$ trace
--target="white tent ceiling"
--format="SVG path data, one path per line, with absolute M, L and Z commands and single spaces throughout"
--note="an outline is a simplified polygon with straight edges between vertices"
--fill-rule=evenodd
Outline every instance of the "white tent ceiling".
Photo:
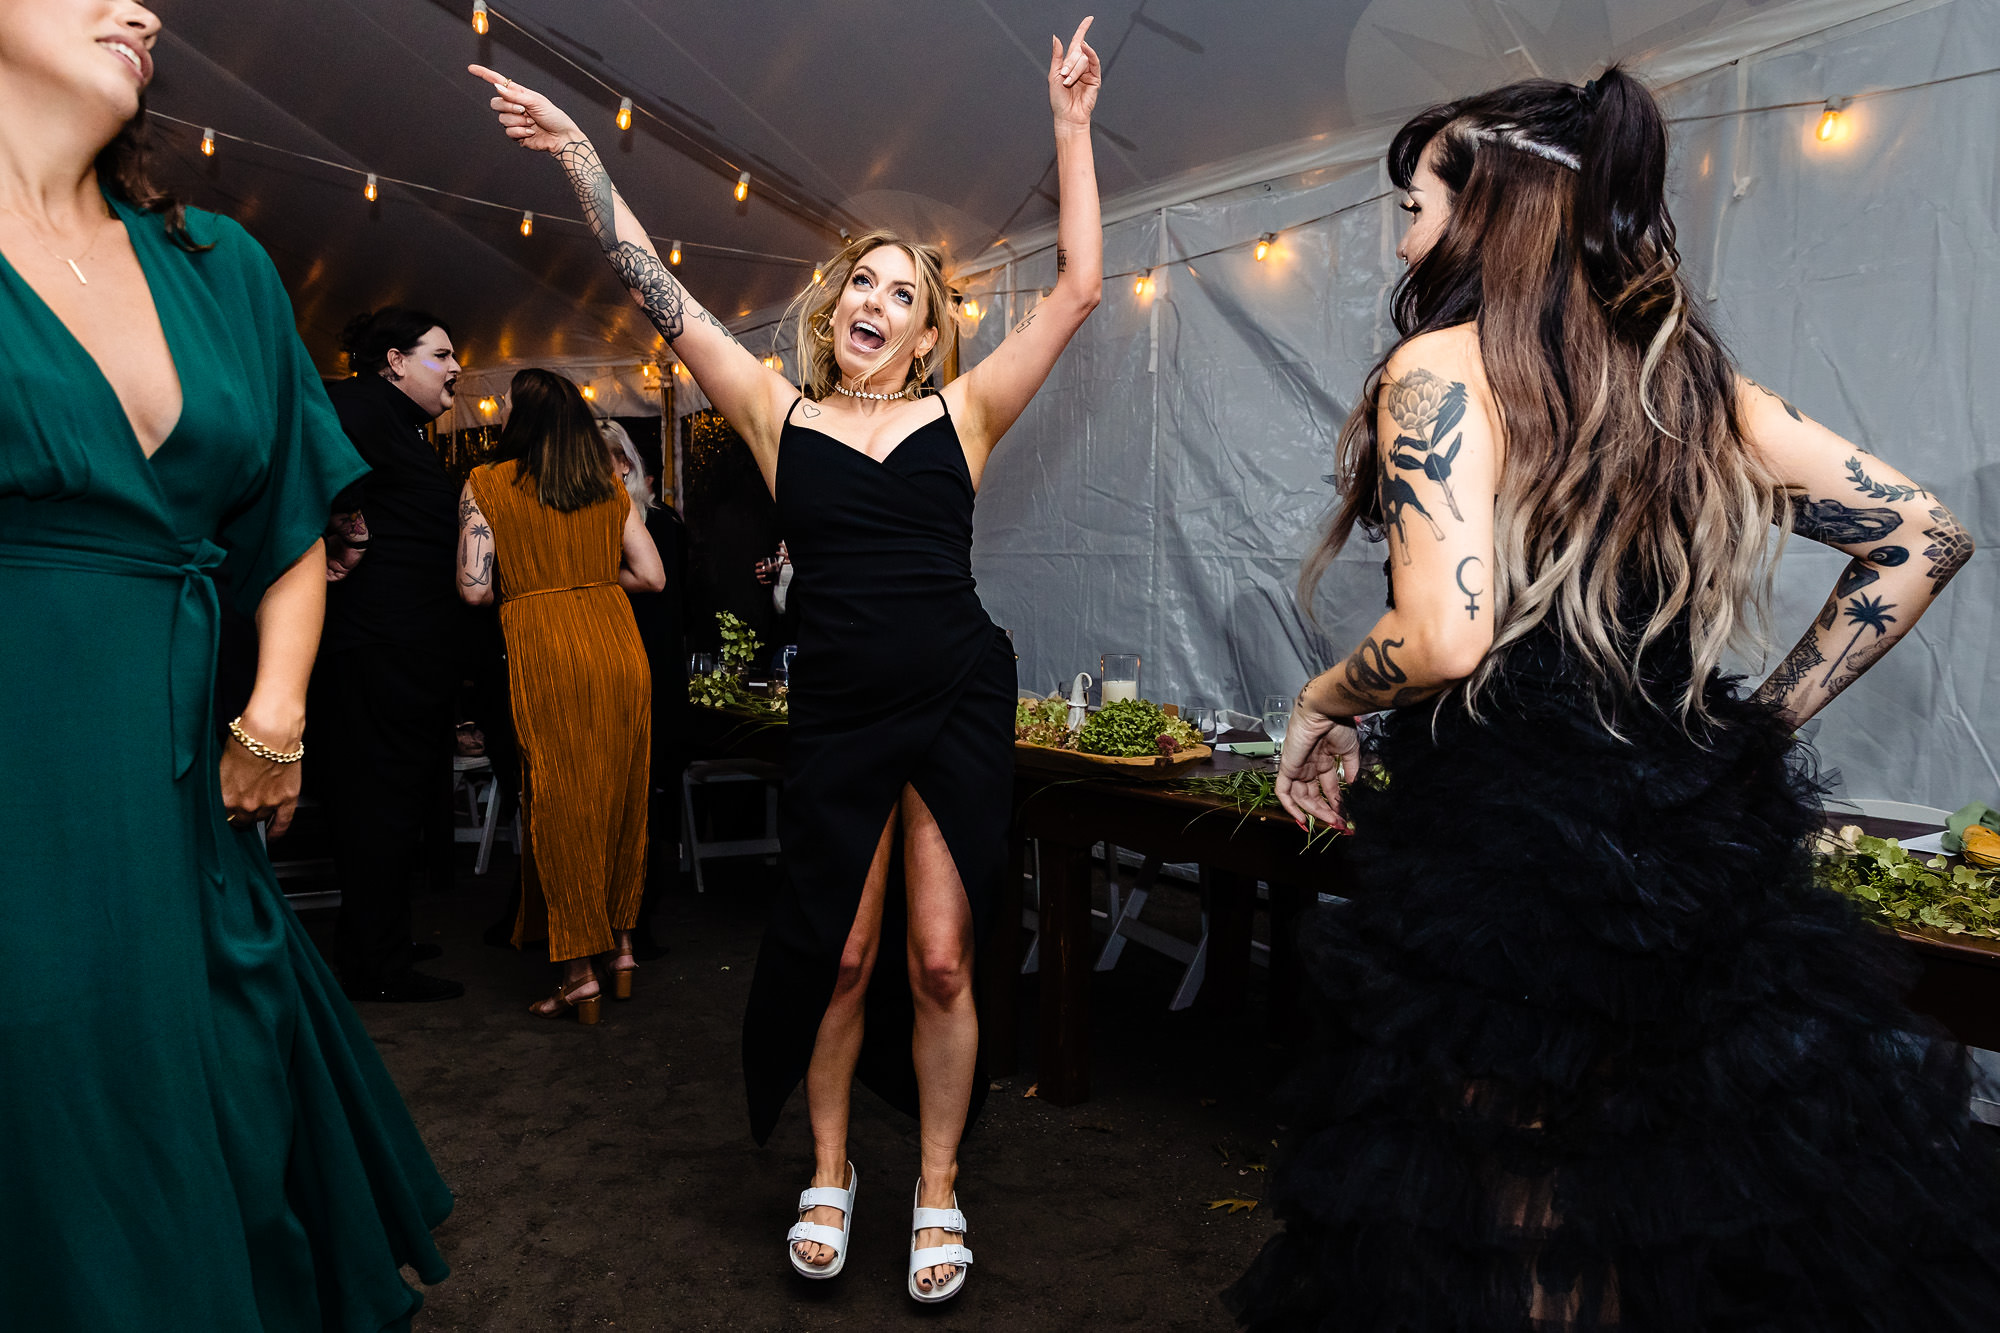
M 959 263 L 1052 219 L 1049 131 L 1041 80 L 1049 33 L 1068 34 L 1084 8 L 1075 0 L 728 0 L 496 0 L 487 37 L 470 28 L 471 0 L 159 0 L 166 24 L 152 108 L 223 136 L 214 158 L 198 154 L 199 129 L 162 122 L 162 174 L 196 203 L 238 216 L 273 251 L 297 301 L 302 329 L 324 368 L 335 367 L 334 336 L 353 311 L 394 300 L 426 305 L 452 321 L 475 363 L 645 353 L 656 342 L 599 261 L 558 172 L 503 140 L 464 64 L 478 59 L 553 95 L 599 139 L 622 189 L 654 233 L 691 242 L 683 275 L 693 291 L 727 318 L 786 299 L 803 276 L 796 265 L 696 249 L 702 243 L 810 261 L 832 250 L 838 225 L 889 223 L 944 242 Z M 1279 145 L 1380 123 L 1415 105 L 1526 73 L 1582 78 L 1610 57 L 1633 58 L 1774 12 L 1825 9 L 1825 0 L 1146 0 L 1099 13 L 1092 40 L 1110 66 L 1097 137 L 1100 177 L 1108 196 L 1170 190 L 1200 168 Z M 386 183 L 376 205 L 361 198 L 361 178 L 295 153 L 508 206 L 496 209 Z M 626 135 L 611 124 L 619 93 L 635 98 L 641 115 Z M 752 172 L 751 200 L 733 202 L 734 167 Z M 533 237 L 518 234 L 521 209 L 540 215 Z

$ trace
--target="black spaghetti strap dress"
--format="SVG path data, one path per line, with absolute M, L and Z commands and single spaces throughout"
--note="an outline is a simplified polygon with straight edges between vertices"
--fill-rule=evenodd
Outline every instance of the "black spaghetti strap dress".
M 983 938 L 1005 852 L 1011 805 L 1015 663 L 1009 642 L 982 607 L 970 566 L 974 487 L 949 411 L 916 429 L 880 462 L 796 420 L 797 402 L 781 433 L 775 498 L 795 573 L 789 597 L 798 614 L 798 653 L 791 670 L 788 750 L 779 824 L 787 875 L 769 911 L 745 1022 L 743 1055 L 753 1134 L 766 1142 L 788 1096 L 805 1075 L 881 830 L 907 784 L 915 789 L 939 825 L 969 898 L 976 935 Z M 892 865 L 879 951 L 867 998 L 866 1037 L 856 1075 L 886 1100 L 914 1116 L 918 1101 L 910 1038 L 914 1013 L 903 948 L 907 925 L 898 859 Z M 987 1085 L 975 1079 L 974 1115 Z

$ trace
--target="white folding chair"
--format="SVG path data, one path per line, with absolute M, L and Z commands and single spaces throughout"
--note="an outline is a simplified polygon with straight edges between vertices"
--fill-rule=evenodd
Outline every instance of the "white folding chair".
M 773 858 L 781 850 L 777 832 L 777 803 L 781 770 L 774 764 L 748 760 L 692 761 L 682 774 L 682 869 L 693 869 L 697 892 L 706 893 L 702 862 L 707 859 L 760 855 Z M 692 792 L 697 785 L 714 785 L 757 781 L 765 784 L 765 835 L 760 838 L 704 841 L 698 836 Z

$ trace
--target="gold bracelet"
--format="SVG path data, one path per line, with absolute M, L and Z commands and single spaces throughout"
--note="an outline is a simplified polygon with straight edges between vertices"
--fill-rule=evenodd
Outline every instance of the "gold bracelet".
M 228 724 L 228 729 L 233 738 L 254 756 L 275 764 L 291 764 L 299 762 L 304 757 L 305 749 L 302 740 L 292 752 L 277 751 L 254 738 L 241 727 L 241 716 Z

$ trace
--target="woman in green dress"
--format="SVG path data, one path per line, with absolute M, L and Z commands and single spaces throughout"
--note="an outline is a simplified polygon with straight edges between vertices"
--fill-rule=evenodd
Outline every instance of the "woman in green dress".
M 447 1271 L 428 1235 L 452 1204 L 376 1052 L 276 886 L 255 823 L 285 824 L 298 791 L 297 750 L 325 592 L 320 540 L 331 495 L 361 473 L 294 330 L 290 304 L 267 257 L 233 221 L 174 207 L 145 185 L 140 101 L 159 21 L 131 0 L 10 0 L 0 8 L 0 348 L 0 978 L 0 1324 L 10 1328 L 282 1333 L 404 1329 L 421 1301 L 398 1267 L 434 1283 Z M 259 629 L 255 693 L 226 743 L 211 709 L 220 569 Z

